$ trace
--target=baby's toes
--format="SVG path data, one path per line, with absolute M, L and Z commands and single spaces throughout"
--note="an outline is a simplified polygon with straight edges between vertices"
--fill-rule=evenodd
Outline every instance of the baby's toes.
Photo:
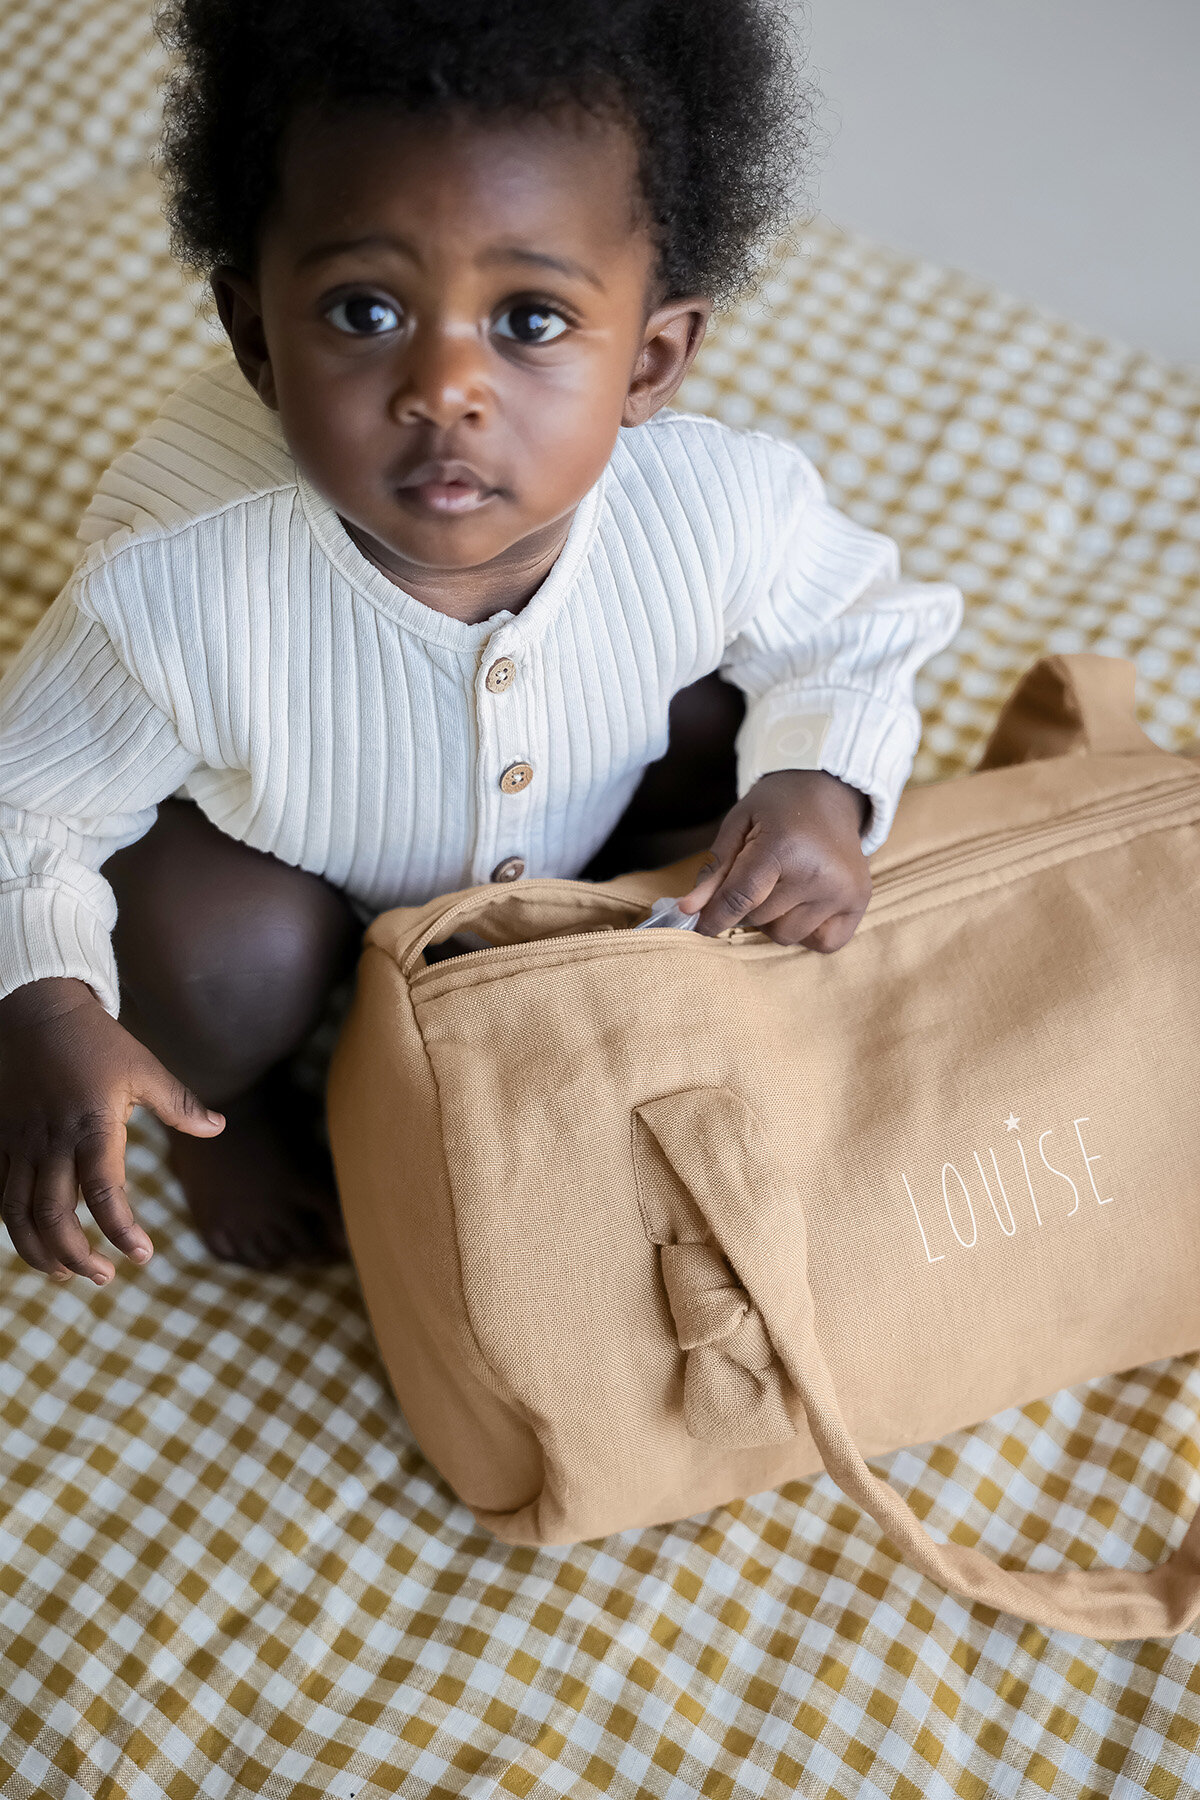
M 296 1260 L 293 1233 L 276 1225 L 259 1229 L 252 1239 L 254 1260 L 251 1266 L 263 1270 L 276 1270 Z
M 297 1212 L 291 1221 L 290 1242 L 291 1254 L 295 1260 L 317 1265 L 328 1264 L 345 1258 L 346 1250 L 343 1233 L 333 1227 L 341 1221 L 332 1219 L 323 1207 L 307 1206 L 302 1210 Z
M 217 1260 L 262 1271 L 274 1265 L 261 1240 L 261 1233 L 248 1229 L 227 1226 L 201 1231 L 202 1240 Z
M 201 1228 L 200 1235 L 205 1246 L 214 1257 L 221 1261 L 236 1262 L 241 1260 L 233 1234 L 221 1229 L 205 1231 Z

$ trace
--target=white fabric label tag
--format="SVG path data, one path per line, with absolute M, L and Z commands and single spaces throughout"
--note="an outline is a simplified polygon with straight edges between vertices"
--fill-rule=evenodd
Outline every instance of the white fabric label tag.
M 787 769 L 819 769 L 822 750 L 832 722 L 829 714 L 799 714 L 778 718 L 765 729 L 755 746 L 754 762 L 759 776 L 775 771 Z

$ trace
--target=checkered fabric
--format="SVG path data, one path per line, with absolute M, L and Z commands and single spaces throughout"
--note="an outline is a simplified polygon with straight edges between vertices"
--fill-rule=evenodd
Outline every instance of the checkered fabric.
M 385 1386 L 350 1271 L 263 1277 L 208 1260 L 163 1169 L 155 1127 L 132 1131 L 130 1177 L 160 1254 L 104 1291 L 55 1288 L 7 1256 L 0 1271 L 0 1788 L 5 1800 L 221 1800 L 242 1794 L 304 1800 L 762 1797 L 1015 1798 L 1200 1794 L 1199 1640 L 1105 1646 L 1055 1635 L 961 1604 L 912 1574 L 827 1481 L 795 1485 L 681 1524 L 561 1550 L 512 1550 L 483 1535 L 414 1448 Z M 900 537 L 913 573 L 952 575 L 969 596 L 963 634 L 924 676 L 922 777 L 955 773 L 970 759 L 1015 674 L 1042 649 L 1100 648 L 1137 658 L 1147 727 L 1164 742 L 1180 742 L 1200 725 L 1200 390 L 1195 382 L 959 279 L 818 226 L 708 348 L 685 398 L 694 407 L 796 437 L 813 453 L 841 505 Z M 156 61 L 141 0 L 10 0 L 0 22 L 4 360 L 8 391 L 0 417 L 0 653 L 8 655 L 64 578 L 73 556 L 72 529 L 98 471 L 215 342 L 167 257 L 146 155 L 153 138 Z M 882 1465 L 935 1531 L 1034 1566 L 1158 1560 L 1200 1495 L 1200 1374 L 1188 1358 L 1095 1382 Z

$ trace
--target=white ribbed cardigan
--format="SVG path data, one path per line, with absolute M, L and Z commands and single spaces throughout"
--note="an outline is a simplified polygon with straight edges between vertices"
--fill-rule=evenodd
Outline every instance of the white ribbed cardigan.
M 226 833 L 344 888 L 364 915 L 487 880 L 506 858 L 521 857 L 527 875 L 575 875 L 613 829 L 646 766 L 666 750 L 668 701 L 680 688 L 719 667 L 749 698 L 738 747 L 740 791 L 774 767 L 823 767 L 871 797 L 866 849 L 883 841 L 918 740 L 913 672 L 954 633 L 961 611 L 956 589 L 901 581 L 893 543 L 840 517 L 803 454 L 771 438 L 672 413 L 622 434 L 604 477 L 580 504 L 558 561 L 525 609 L 465 625 L 407 596 L 357 550 L 334 511 L 297 472 L 270 413 L 231 363 L 189 380 L 138 444 L 107 471 L 79 532 L 89 549 L 0 687 L 0 994 L 46 975 L 82 978 L 115 1014 L 119 988 L 110 942 L 115 900 L 99 869 L 108 857 L 149 829 L 161 798 L 182 790 Z M 499 777 L 515 762 L 534 771 L 522 792 L 503 792 Z M 485 676 L 501 657 L 516 665 L 507 687 L 492 692 Z

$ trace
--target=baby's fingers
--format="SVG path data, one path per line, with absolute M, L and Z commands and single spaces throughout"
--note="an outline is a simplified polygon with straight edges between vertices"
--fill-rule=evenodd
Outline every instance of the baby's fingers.
M 819 900 L 781 909 L 768 921 L 753 920 L 755 926 L 776 942 L 787 947 L 802 944 L 809 948 L 824 948 L 826 935 L 834 919 L 828 901 Z
M 842 948 L 851 940 L 862 918 L 862 911 L 836 914 L 825 920 L 823 924 L 803 940 L 807 947 L 823 954 L 833 953 Z
M 17 1254 L 30 1266 L 58 1281 L 69 1280 L 71 1272 L 54 1253 L 44 1245 L 32 1218 L 32 1206 L 35 1182 L 35 1170 L 32 1164 L 17 1155 L 7 1159 L 2 1206 L 4 1222 Z
M 147 1106 L 170 1128 L 196 1137 L 212 1137 L 224 1130 L 224 1116 L 204 1105 L 192 1091 L 170 1074 L 156 1058 L 145 1052 L 132 1091 L 132 1099 Z
M 35 1173 L 30 1213 L 34 1228 L 45 1249 L 70 1271 L 85 1276 L 99 1286 L 106 1285 L 116 1270 L 108 1260 L 91 1249 L 77 1215 L 77 1181 L 74 1155 L 51 1151 L 42 1157 Z
M 745 822 L 727 814 L 690 891 L 676 902 L 684 913 L 698 913 L 705 907 L 729 873 L 745 841 L 746 831 Z
M 713 935 L 732 928 L 765 903 L 779 881 L 781 871 L 777 857 L 762 844 L 751 841 L 739 852 L 717 888 L 701 909 L 696 928 L 703 933 Z
M 127 1198 L 125 1171 L 125 1130 L 114 1121 L 111 1126 L 82 1141 L 76 1150 L 76 1168 L 79 1186 L 85 1203 L 107 1239 L 136 1264 L 147 1263 L 154 1252 L 151 1240 L 135 1219 Z

